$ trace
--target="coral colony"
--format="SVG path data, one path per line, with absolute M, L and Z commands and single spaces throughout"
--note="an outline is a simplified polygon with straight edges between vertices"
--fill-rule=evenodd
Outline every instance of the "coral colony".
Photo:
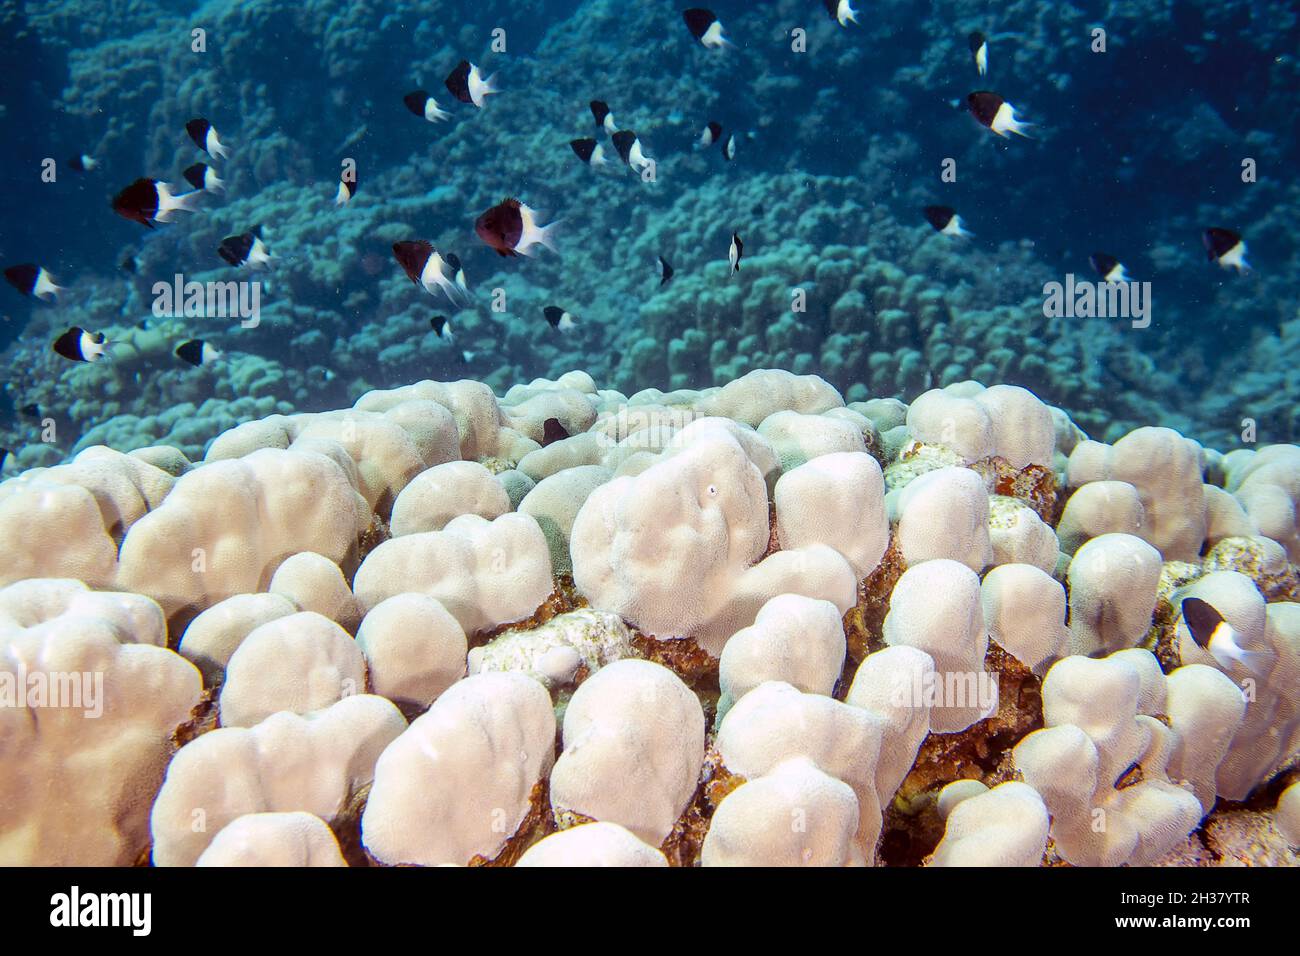
M 1295 866 L 1300 845 L 1300 503 L 1296 187 L 1278 168 L 1296 158 L 1295 131 L 1151 79 L 1168 109 L 1121 103 L 1081 135 L 1072 97 L 1096 99 L 1097 71 L 1128 70 L 1073 6 L 1015 0 L 994 16 L 976 4 L 730 4 L 715 11 L 663 3 L 480 2 L 445 24 L 418 2 L 305 3 L 299 43 L 284 45 L 272 5 L 214 0 L 183 16 L 147 0 L 89 39 L 53 11 L 3 12 L 34 65 L 58 56 L 66 105 L 31 131 L 73 157 L 4 211 L 5 316 L 0 444 L 0 864 L 23 866 Z M 1241 88 L 1276 111 L 1300 75 L 1285 57 L 1271 17 L 1244 29 L 1216 7 L 1197 8 L 1186 63 L 1214 62 L 1216 43 L 1242 57 Z M 55 925 L 102 925 L 112 901 L 75 886 L 53 901 Z M 1169 25 L 1119 7 L 1105 27 L 1139 52 Z M 151 912 L 135 899 L 118 922 L 146 928 Z M 1113 222 L 1081 207 L 1114 195 Z M 1251 150 L 1273 175 L 1243 178 Z

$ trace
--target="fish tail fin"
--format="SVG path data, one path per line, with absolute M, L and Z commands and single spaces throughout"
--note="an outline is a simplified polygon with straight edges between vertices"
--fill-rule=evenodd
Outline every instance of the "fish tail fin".
M 456 307 L 461 309 L 468 308 L 471 304 L 471 299 L 468 289 L 454 282 L 449 282 L 444 286 L 444 290 L 448 298 Z
M 1243 666 L 1258 676 L 1266 676 L 1271 668 L 1272 656 L 1269 652 L 1261 651 L 1252 651 L 1242 650 L 1239 659 Z
M 515 250 L 527 255 L 534 244 L 540 244 L 553 251 L 558 253 L 557 236 L 562 220 L 557 220 L 545 225 L 537 224 L 539 214 L 531 210 L 528 218 L 532 222 L 527 222 L 524 232 Z
M 211 185 L 206 188 L 213 192 L 224 193 L 226 189 L 226 183 L 214 173 L 212 179 Z
M 157 187 L 159 199 L 159 209 L 154 218 L 158 221 L 168 222 L 175 211 L 194 212 L 200 208 L 199 204 L 202 194 L 202 190 L 195 190 L 185 193 L 173 194 L 167 184 L 159 183 Z
M 224 159 L 229 158 L 229 149 L 218 141 L 212 143 L 213 152 L 216 157 Z
M 538 227 L 539 230 L 538 239 L 545 247 L 558 254 L 559 250 L 558 245 L 558 235 L 562 220 L 556 220 L 544 226 Z
M 481 108 L 486 97 L 499 92 L 499 88 L 495 83 L 496 73 L 479 80 L 475 83 L 471 77 L 470 90 L 470 97 L 474 105 Z
M 52 301 L 56 300 L 59 294 L 65 291 L 65 287 L 57 286 L 49 276 L 42 271 L 38 275 L 38 279 L 35 287 L 33 290 L 33 295 L 45 301 Z

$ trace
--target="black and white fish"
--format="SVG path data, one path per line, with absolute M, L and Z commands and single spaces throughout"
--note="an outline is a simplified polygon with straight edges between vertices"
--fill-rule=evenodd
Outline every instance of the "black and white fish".
M 590 108 L 597 125 L 603 127 L 609 135 L 613 135 L 618 128 L 607 103 L 600 100 L 591 100 Z
M 464 304 L 461 291 L 456 285 L 448 264 L 438 251 L 427 240 L 407 240 L 394 243 L 392 248 L 395 257 L 411 280 L 431 294 L 436 294 L 435 289 L 441 289 L 451 302 L 458 307 Z
M 431 122 L 439 122 L 448 119 L 451 114 L 440 108 L 433 96 L 423 89 L 419 89 L 406 94 L 403 98 L 404 103 L 410 112 Z
M 1224 228 L 1212 227 L 1204 231 L 1202 238 L 1210 260 L 1216 262 L 1223 268 L 1236 268 L 1240 274 L 1250 271 L 1251 267 L 1245 258 L 1247 250 L 1246 243 L 1237 232 Z
M 925 207 L 923 211 L 928 222 L 940 234 L 956 237 L 969 237 L 974 234 L 966 230 L 964 222 L 951 207 L 934 205 Z
M 660 254 L 658 260 L 661 286 L 665 285 L 674 277 L 674 270 L 670 263 Z
M 1090 265 L 1103 281 L 1109 283 L 1124 283 L 1132 281 L 1122 264 L 1115 257 L 1103 252 L 1096 252 L 1089 257 Z
M 108 343 L 103 332 L 91 332 L 76 326 L 69 328 L 55 340 L 52 346 L 53 351 L 63 357 L 72 361 L 87 362 L 97 361 L 105 355 Z
M 430 318 L 430 326 L 439 339 L 444 338 L 449 342 L 454 340 L 454 336 L 450 321 L 446 316 L 440 314 Z
M 1209 654 L 1226 670 L 1239 663 L 1247 669 L 1261 676 L 1266 673 L 1270 655 L 1264 652 L 1248 651 L 1240 647 L 1239 635 L 1235 630 L 1211 604 L 1199 598 L 1189 597 L 1182 601 L 1181 608 L 1184 621 L 1195 643 Z
M 357 182 L 355 174 L 350 174 L 350 178 L 345 178 L 341 177 L 335 198 L 335 205 L 340 206 L 346 205 L 352 199 L 355 194 L 357 186 Z
M 605 165 L 607 161 L 602 145 L 593 138 L 580 138 L 571 140 L 569 144 L 573 151 L 583 162 L 596 167 Z
M 175 349 L 175 355 L 183 361 L 193 366 L 198 367 L 211 364 L 224 354 L 203 339 L 194 339 L 184 342 Z
M 543 313 L 550 326 L 558 331 L 565 332 L 572 330 L 576 324 L 572 314 L 553 304 L 544 308 Z
M 39 420 L 43 417 L 40 407 L 37 403 L 31 403 L 21 407 L 20 412 L 24 417 L 35 420 Z
M 2 470 L 7 460 L 11 454 L 10 450 L 0 446 L 0 470 Z
M 79 154 L 69 159 L 67 165 L 76 172 L 83 173 L 89 172 L 95 169 L 98 164 L 92 157 L 86 154 Z
M 734 133 L 729 135 L 723 146 L 722 151 L 724 158 L 729 161 L 734 159 L 736 151 L 736 137 Z
M 857 23 L 857 11 L 851 5 L 850 0 L 824 0 L 824 5 L 831 19 L 837 20 L 841 26 L 846 26 L 850 22 Z
M 453 282 L 462 293 L 467 302 L 469 298 L 469 292 L 465 273 L 462 262 L 456 254 L 450 252 L 445 255 L 444 259 L 448 266 L 451 276 Z
M 636 133 L 631 130 L 621 130 L 613 134 L 612 140 L 617 151 L 625 163 L 639 173 L 652 164 L 653 160 L 645 156 Z
M 1028 138 L 1025 130 L 1033 125 L 1020 119 L 1015 108 L 998 94 L 990 91 L 976 91 L 968 95 L 967 104 L 972 115 L 984 126 L 1001 137 L 1006 138 L 1009 132 Z
M 176 211 L 193 212 L 198 210 L 198 200 L 204 193 L 199 190 L 174 195 L 169 185 L 154 179 L 140 178 L 117 194 L 112 201 L 112 207 L 116 213 L 125 218 L 153 229 L 153 222 L 169 222 Z
M 199 162 L 190 166 L 183 172 L 183 176 L 195 190 L 204 190 L 212 192 L 225 192 L 225 182 L 219 178 L 217 171 L 207 164 Z
M 976 31 L 969 34 L 968 43 L 971 54 L 979 75 L 986 75 L 988 66 L 988 40 L 982 32 Z
M 542 226 L 539 222 L 539 213 L 511 196 L 480 215 L 475 222 L 476 234 L 502 257 L 529 256 L 535 254 L 529 250 L 538 244 L 557 251 L 555 234 L 558 230 L 559 220 Z
M 248 232 L 224 238 L 218 248 L 218 253 L 224 261 L 235 267 L 246 266 L 255 270 L 265 269 L 271 264 L 272 256 L 261 237 L 261 227 L 259 226 Z
M 744 245 L 737 233 L 733 233 L 731 243 L 729 249 L 728 257 L 730 273 L 732 276 L 738 272 L 743 252 Z
M 228 149 L 221 144 L 216 130 L 206 119 L 199 117 L 188 121 L 185 126 L 187 132 L 198 147 L 206 152 L 213 158 L 226 158 L 230 155 Z
M 699 140 L 699 147 L 707 148 L 720 139 L 724 128 L 717 121 L 709 121 L 703 131 Z
M 45 301 L 54 301 L 64 288 L 56 285 L 47 270 L 33 263 L 25 263 L 5 268 L 4 273 L 6 280 L 24 295 L 35 297 Z
M 723 28 L 713 11 L 705 8 L 691 8 L 683 11 L 683 18 L 692 35 L 706 48 L 719 48 L 732 43 L 723 34 Z
M 457 100 L 481 108 L 487 96 L 500 92 L 493 82 L 495 75 L 484 79 L 478 67 L 463 59 L 445 80 L 445 86 Z

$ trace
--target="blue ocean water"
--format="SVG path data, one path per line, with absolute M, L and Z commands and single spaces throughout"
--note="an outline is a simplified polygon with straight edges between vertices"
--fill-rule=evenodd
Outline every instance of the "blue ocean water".
M 965 379 L 1025 385 L 1103 440 L 1142 424 L 1166 424 L 1210 445 L 1230 447 L 1248 419 L 1267 443 L 1300 438 L 1295 226 L 1300 18 L 1290 2 L 857 3 L 857 20 L 840 23 L 817 1 L 714 2 L 727 44 L 708 48 L 691 35 L 680 3 L 658 2 L 166 2 L 7 2 L 0 10 L 6 76 L 0 96 L 0 157 L 11 176 L 0 196 L 0 264 L 42 267 L 64 291 L 45 303 L 7 282 L 0 290 L 0 442 L 22 467 L 53 463 L 88 445 L 176 444 L 193 457 L 223 428 L 274 412 L 339 407 L 369 390 L 424 379 L 480 378 L 496 389 L 577 368 L 617 390 L 707 388 L 763 366 L 820 374 L 851 398 L 901 396 Z M 1146 291 L 1147 316 L 1048 315 L 1049 284 L 1099 281 L 1090 256 L 1112 255 Z M 207 162 L 226 184 L 153 229 L 114 213 L 112 198 L 141 176 L 189 191 L 183 170 Z M 557 251 L 500 257 L 474 232 L 478 216 L 510 196 L 560 224 Z M 158 314 L 161 291 L 180 281 L 258 283 L 260 317 Z M 407 280 L 391 246 L 414 239 L 459 256 L 470 295 L 463 304 Z M 977 90 L 994 94 L 1032 127 L 1003 137 L 978 121 L 967 98 Z M 273 260 L 263 272 L 229 264 L 218 252 L 223 240 L 258 228 Z M 105 335 L 108 358 L 84 364 L 53 353 L 51 343 L 72 327 Z M 477 105 L 456 100 L 444 81 L 465 60 L 500 88 Z M 650 167 L 629 168 L 589 105 L 605 101 L 619 130 L 633 130 Z M 1209 259 L 1203 233 L 1216 227 L 1241 237 L 1250 271 Z M 921 211 L 928 206 L 951 207 L 973 237 L 938 235 Z M 196 117 L 210 121 L 229 155 L 209 155 L 185 128 Z M 197 338 L 222 354 L 197 368 L 176 356 L 176 347 Z M 431 123 L 403 103 L 416 90 L 428 91 L 448 117 Z M 606 166 L 587 166 L 568 144 L 587 137 L 602 145 Z M 355 196 L 336 206 L 337 183 L 350 164 L 357 174 Z M 543 316 L 548 305 L 570 312 L 573 327 L 553 328 Z M 987 72 L 980 74 L 970 36 L 984 35 Z M 744 242 L 739 271 L 727 263 L 733 234 Z M 699 142 L 710 121 L 723 128 L 718 142 Z M 434 317 L 449 319 L 452 338 L 433 333 Z M 659 256 L 676 270 L 663 284 Z

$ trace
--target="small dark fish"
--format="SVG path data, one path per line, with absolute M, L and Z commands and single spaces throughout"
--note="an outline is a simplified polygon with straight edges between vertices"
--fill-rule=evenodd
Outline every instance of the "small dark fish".
M 1181 604 L 1183 618 L 1196 645 L 1206 651 L 1227 671 L 1237 662 L 1258 674 L 1265 673 L 1269 655 L 1262 652 L 1245 651 L 1240 645 L 1237 633 L 1216 608 L 1200 598 L 1188 597 Z
M 450 322 L 444 315 L 437 315 L 430 319 L 430 325 L 432 329 L 439 338 L 445 338 L 449 341 L 454 338 Z
M 30 403 L 22 407 L 20 411 L 23 416 L 31 419 L 38 420 L 42 418 L 41 410 L 38 404 L 34 403 Z
M 51 276 L 44 268 L 32 263 L 25 263 L 6 268 L 3 273 L 7 281 L 16 289 L 24 295 L 38 298 L 44 301 L 54 301 L 63 289 L 54 283 Z
M 585 163 L 592 166 L 601 166 L 607 164 L 607 159 L 604 154 L 603 147 L 593 138 L 580 138 L 571 140 L 569 144 L 575 154 Z
M 448 252 L 444 257 L 453 281 L 468 302 L 469 294 L 465 273 L 462 262 L 455 253 Z
M 512 197 L 507 199 L 478 216 L 475 225 L 476 234 L 501 256 L 531 255 L 530 248 L 538 243 L 554 249 L 554 240 L 551 233 L 556 223 L 541 226 L 536 222 L 536 212 Z
M 738 272 L 743 252 L 744 245 L 737 233 L 733 234 L 728 256 L 730 271 L 732 276 Z
M 153 222 L 168 222 L 176 211 L 195 212 L 202 192 L 197 190 L 177 195 L 173 194 L 168 184 L 150 178 L 140 178 L 117 194 L 112 202 L 112 207 L 117 214 L 127 219 L 153 229 Z
M 1006 138 L 1009 132 L 1028 138 L 1024 130 L 1033 125 L 1019 120 L 1015 108 L 998 94 L 990 91 L 976 91 L 968 95 L 967 102 L 969 110 L 982 125 L 1001 137 Z
M 136 258 L 133 256 L 126 256 L 120 264 L 120 268 L 128 273 L 135 274 L 138 268 L 138 264 Z
M 846 26 L 850 22 L 857 22 L 857 11 L 851 5 L 850 0 L 824 0 L 824 5 L 831 19 L 836 19 L 841 26 Z
M 725 38 L 722 26 L 713 12 L 705 8 L 691 8 L 683 11 L 683 18 L 692 35 L 706 48 L 720 48 L 726 45 L 730 45 L 730 41 Z
M 558 306 L 551 305 L 544 308 L 544 316 L 553 329 L 566 333 L 575 327 L 575 321 L 571 314 Z
M 923 211 L 926 218 L 930 225 L 938 232 L 945 235 L 957 237 L 966 237 L 974 235 L 966 230 L 962 220 L 951 207 L 943 206 L 926 206 Z
M 1124 267 L 1115 257 L 1103 252 L 1096 252 L 1089 257 L 1090 264 L 1096 273 L 1107 283 L 1119 283 L 1131 281 Z
M 661 282 L 661 286 L 665 285 L 673 278 L 674 270 L 670 264 L 663 256 L 659 256 L 658 259 Z
M 484 79 L 478 67 L 463 59 L 445 80 L 445 86 L 457 100 L 481 108 L 486 96 L 499 92 L 493 84 L 494 76 Z
M 1250 271 L 1251 267 L 1245 258 L 1247 245 L 1238 233 L 1225 228 L 1213 227 L 1204 231 L 1202 238 L 1210 261 L 1214 261 L 1224 268 L 1236 268 L 1240 274 Z
M 590 108 L 597 125 L 602 127 L 611 135 L 617 131 L 617 127 L 607 102 L 593 99 L 590 103 Z
M 183 176 L 195 190 L 205 190 L 213 192 L 224 192 L 225 186 L 224 181 L 220 179 L 215 170 L 205 163 L 194 163 L 183 172 Z
M 393 243 L 394 256 L 411 280 L 431 294 L 436 294 L 435 289 L 441 289 L 453 304 L 460 307 L 465 304 L 460 291 L 455 282 L 455 272 L 439 252 L 427 240 L 406 240 Z
M 987 73 L 987 60 L 988 48 L 986 36 L 982 32 L 976 31 L 970 34 L 968 38 L 968 45 L 978 72 L 982 76 Z
M 145 331 L 149 330 L 151 326 L 150 322 L 146 319 L 142 319 L 141 321 L 137 323 L 137 328 Z
M 452 114 L 441 109 L 434 98 L 423 89 L 419 89 L 404 95 L 403 101 L 410 112 L 431 122 L 439 122 L 447 119 Z
M 199 367 L 210 364 L 221 357 L 223 353 L 202 339 L 193 339 L 183 343 L 175 349 L 176 356 L 192 366 Z
M 707 148 L 720 139 L 723 131 L 722 125 L 715 121 L 709 121 L 701 135 L 699 142 L 700 146 Z
M 3 469 L 5 462 L 11 454 L 10 450 L 6 448 L 0 447 L 0 469 Z
M 352 179 L 341 178 L 339 184 L 335 199 L 335 204 L 339 206 L 345 205 L 352 199 L 355 194 L 357 186 L 357 182 L 354 175 Z
M 636 133 L 631 130 L 621 130 L 613 134 L 612 141 L 618 153 L 625 163 L 639 173 L 653 162 L 645 156 Z
M 252 269 L 265 269 L 273 258 L 259 234 L 260 228 L 242 234 L 225 237 L 218 248 L 218 253 L 224 261 L 235 267 L 246 266 Z
M 73 157 L 67 161 L 67 165 L 76 172 L 83 173 L 92 171 L 98 164 L 93 158 L 85 154 L 80 154 Z
M 205 151 L 213 158 L 227 158 L 229 154 L 228 150 L 220 143 L 216 129 L 204 118 L 199 117 L 188 121 L 185 125 L 186 131 L 199 148 Z
M 545 447 L 556 442 L 569 438 L 570 434 L 560 421 L 556 418 L 549 418 L 544 423 L 544 431 L 541 445 Z
M 76 326 L 70 328 L 57 338 L 51 348 L 61 356 L 72 361 L 87 362 L 97 361 L 105 354 L 107 346 L 106 338 L 102 332 L 93 333 Z

